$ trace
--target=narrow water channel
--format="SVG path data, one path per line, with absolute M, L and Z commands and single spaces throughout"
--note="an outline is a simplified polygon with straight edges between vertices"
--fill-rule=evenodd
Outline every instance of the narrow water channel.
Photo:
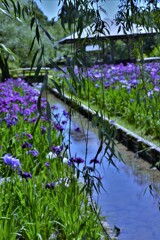
M 118 237 L 119 240 L 160 240 L 160 211 L 159 207 L 160 197 L 160 172 L 153 168 L 148 163 L 141 159 L 136 159 L 133 153 L 129 151 L 122 145 L 118 143 L 118 148 L 123 158 L 124 163 L 115 158 L 114 161 L 118 169 L 118 170 L 113 166 L 108 164 L 108 162 L 105 158 L 101 167 L 97 165 L 98 169 L 103 177 L 102 181 L 105 191 L 102 191 L 98 197 L 95 193 L 94 197 L 98 202 L 98 204 L 101 208 L 103 215 L 106 216 L 106 220 L 113 229 L 115 225 L 120 229 L 120 233 Z M 89 124 L 89 130 L 86 119 L 78 113 L 72 117 L 71 126 L 71 152 L 72 156 L 76 155 L 80 157 L 84 158 L 86 153 L 86 134 L 88 134 L 88 144 L 87 159 L 91 159 L 95 156 L 99 143 L 98 135 L 96 129 L 92 128 L 91 124 Z M 68 108 L 62 101 L 49 94 L 48 97 L 50 104 L 54 104 L 58 106 L 59 112 L 63 112 L 64 108 L 67 112 Z M 73 130 L 78 127 L 83 131 L 79 133 Z M 66 133 L 66 142 L 68 137 Z

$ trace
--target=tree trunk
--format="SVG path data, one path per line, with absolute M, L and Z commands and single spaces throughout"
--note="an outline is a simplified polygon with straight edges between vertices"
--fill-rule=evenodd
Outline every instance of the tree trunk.
M 8 63 L 8 58 L 9 57 L 5 58 L 6 57 L 2 58 L 1 54 L 0 57 L 0 67 L 2 75 L 2 79 L 1 77 L 0 81 L 3 82 L 7 79 L 10 78 L 9 70 Z

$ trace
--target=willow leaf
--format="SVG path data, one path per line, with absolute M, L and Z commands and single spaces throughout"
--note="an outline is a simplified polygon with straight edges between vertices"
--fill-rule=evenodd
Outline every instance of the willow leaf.
M 55 80 L 51 79 L 51 80 L 53 83 L 56 89 L 59 93 L 62 97 L 62 93 L 61 88 Z
M 30 49 L 28 55 L 29 56 L 33 48 L 35 40 L 35 36 L 32 41 Z
M 39 48 L 34 55 L 32 60 L 31 67 L 31 71 L 33 67 L 36 59 L 37 57 L 37 55 L 39 51 Z

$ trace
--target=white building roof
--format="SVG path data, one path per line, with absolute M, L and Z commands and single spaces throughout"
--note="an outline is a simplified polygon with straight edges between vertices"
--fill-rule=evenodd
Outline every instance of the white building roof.
M 124 33 L 123 26 L 120 24 L 117 25 L 115 21 L 110 19 L 105 19 L 103 20 L 105 23 L 105 28 L 103 29 L 103 33 L 97 32 L 95 32 L 95 25 L 93 24 L 83 29 L 82 33 L 79 38 L 79 36 L 77 32 L 67 37 L 60 40 L 59 43 L 60 44 L 72 43 L 78 41 L 93 39 L 97 38 L 99 39 L 103 39 L 103 40 L 107 38 L 110 39 L 122 39 L 134 37 L 144 36 L 158 33 L 152 28 L 151 28 L 148 30 L 141 26 L 138 26 L 135 24 L 132 25 L 132 29 L 125 32 Z

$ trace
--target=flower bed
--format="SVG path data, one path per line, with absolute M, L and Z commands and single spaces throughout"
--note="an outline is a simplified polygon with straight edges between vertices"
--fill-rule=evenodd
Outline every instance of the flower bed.
M 142 137 L 149 137 L 150 140 L 155 140 L 159 141 L 160 137 L 159 135 L 160 129 L 160 107 L 159 103 L 160 91 L 160 66 L 158 62 L 141 65 L 137 65 L 129 63 L 125 66 L 123 64 L 115 65 L 111 65 L 95 66 L 86 70 L 75 68 L 74 73 L 69 67 L 70 77 L 67 73 L 62 75 L 58 72 L 54 72 L 54 80 L 56 80 L 60 88 L 84 101 L 88 102 L 90 107 L 95 110 L 101 110 L 109 118 L 118 122 L 122 120 L 126 124 L 128 124 L 138 131 Z M 68 72 L 65 68 L 64 71 Z M 54 84 L 50 85 L 54 87 Z
M 84 185 L 78 181 L 79 172 L 78 165 L 83 164 L 84 160 L 74 156 L 70 157 L 66 154 L 67 148 L 63 140 L 63 133 L 70 115 L 64 111 L 60 114 L 56 112 L 57 106 L 51 106 L 51 111 L 46 99 L 41 98 L 38 92 L 20 79 L 15 80 L 10 79 L 0 85 L 0 123 L 1 127 L 0 136 L 1 140 L 0 153 L 0 187 L 1 195 L 0 202 L 1 208 L 0 221 L 0 232 L 4 239 L 69 239 L 100 239 L 103 235 L 102 227 L 97 217 L 100 213 L 95 214 L 91 204 L 88 200 L 88 193 L 91 186 L 88 184 L 91 179 L 89 173 L 89 168 L 91 172 L 91 167 L 85 168 L 86 172 L 82 171 L 85 176 L 86 181 Z M 93 206 L 98 210 L 95 205 Z

